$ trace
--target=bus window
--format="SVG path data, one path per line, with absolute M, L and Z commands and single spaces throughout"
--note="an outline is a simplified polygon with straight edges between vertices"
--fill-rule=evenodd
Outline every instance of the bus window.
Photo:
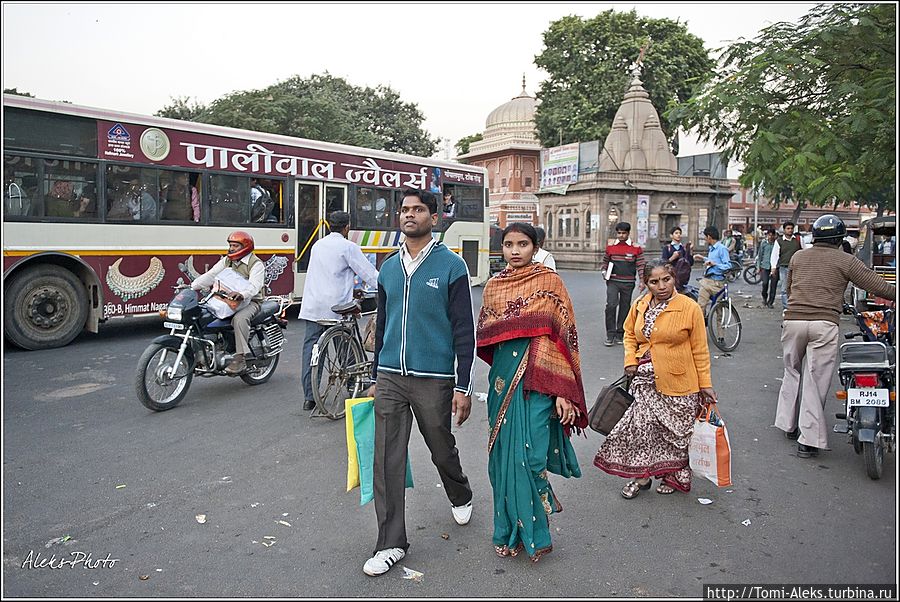
M 260 180 L 259 183 L 271 196 L 271 208 L 261 221 L 265 223 L 284 223 L 286 218 L 285 214 L 284 195 L 284 182 L 277 180 Z
M 114 165 L 108 165 L 107 170 L 107 219 L 113 221 L 129 221 L 154 222 L 158 220 L 159 215 L 160 179 L 159 174 L 160 170 Z
M 250 184 L 248 178 L 244 177 L 220 175 L 216 174 L 210 177 L 210 188 L 209 192 L 210 206 L 210 222 L 217 223 L 233 224 L 250 223 Z
M 445 228 L 455 220 L 462 220 L 476 222 L 481 222 L 484 218 L 484 196 L 483 188 L 470 186 L 450 185 L 444 187 L 443 196 L 443 203 L 447 205 L 443 210 L 439 206 L 439 212 L 441 216 L 441 221 Z
M 200 206 L 199 191 L 196 185 L 198 174 L 191 174 L 187 172 L 161 171 L 159 177 L 160 219 L 167 221 L 189 221 L 200 222 Z
M 38 184 L 39 180 L 34 159 L 27 157 L 22 157 L 14 155 L 4 155 L 4 216 L 25 216 L 34 215 L 33 210 L 39 209 L 38 196 Z
M 82 161 L 62 160 L 44 160 L 43 189 L 44 194 L 42 215 L 50 217 L 85 218 L 96 218 L 97 204 L 96 186 L 97 174 L 97 164 Z
M 396 229 L 394 217 L 395 212 L 394 191 L 387 189 L 365 188 L 358 187 L 356 191 L 356 200 L 353 213 L 353 227 L 360 230 L 371 229 Z

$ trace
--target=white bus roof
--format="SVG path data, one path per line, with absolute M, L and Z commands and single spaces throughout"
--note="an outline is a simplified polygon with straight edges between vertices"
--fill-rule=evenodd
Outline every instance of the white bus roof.
M 341 152 L 349 154 L 365 154 L 372 157 L 480 173 L 486 175 L 485 168 L 456 162 L 386 151 L 364 147 L 319 141 L 302 138 L 202 123 L 109 110 L 101 108 L 84 106 L 58 101 L 52 101 L 10 94 L 3 94 L 3 106 L 36 110 L 113 121 L 128 121 L 141 125 L 156 126 L 205 134 L 263 141 L 292 146 L 301 146 L 324 151 Z

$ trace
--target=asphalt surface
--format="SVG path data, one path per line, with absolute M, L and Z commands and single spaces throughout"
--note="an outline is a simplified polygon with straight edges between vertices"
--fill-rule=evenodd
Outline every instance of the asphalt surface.
M 343 422 L 307 418 L 299 391 L 301 323 L 292 318 L 281 363 L 269 383 L 254 388 L 232 378 L 196 379 L 183 403 L 169 412 L 153 413 L 137 402 L 133 382 L 138 357 L 153 337 L 164 332 L 157 319 L 106 324 L 98 335 L 85 334 L 65 349 L 29 352 L 6 347 L 3 360 L 3 597 L 700 597 L 705 583 L 897 583 L 896 530 L 897 465 L 894 454 L 887 455 L 884 478 L 873 482 L 844 436 L 830 434 L 831 450 L 809 460 L 796 457 L 796 445 L 771 426 L 781 377 L 780 310 L 761 309 L 755 286 L 750 309 L 738 305 L 745 326 L 741 344 L 731 356 L 712 348 L 713 379 L 732 442 L 734 486 L 724 489 L 697 478 L 690 493 L 659 496 L 652 489 L 629 501 L 619 495 L 625 481 L 594 469 L 591 459 L 604 438 L 593 431 L 573 441 L 584 474 L 579 480 L 550 477 L 566 511 L 551 517 L 554 551 L 533 566 L 525 557 L 497 558 L 491 544 L 491 491 L 486 468 L 486 404 L 475 400 L 468 423 L 454 428 L 461 459 L 474 491 L 474 516 L 469 526 L 456 525 L 420 434 L 414 428 L 409 450 L 416 487 L 407 491 L 408 556 L 383 577 L 369 578 L 360 571 L 377 538 L 374 505 L 360 507 L 358 490 L 346 492 L 346 446 Z M 604 347 L 604 285 L 598 272 L 562 271 L 576 309 L 585 385 L 590 404 L 602 386 L 622 373 L 622 346 Z M 487 366 L 478 361 L 476 391 L 486 391 Z M 55 569 L 45 565 L 55 554 L 55 560 L 89 560 Z M 832 424 L 841 404 L 832 396 L 825 410 Z M 418 580 L 404 579 L 403 566 L 423 574 Z M 476 306 L 480 306 L 481 288 L 475 288 Z

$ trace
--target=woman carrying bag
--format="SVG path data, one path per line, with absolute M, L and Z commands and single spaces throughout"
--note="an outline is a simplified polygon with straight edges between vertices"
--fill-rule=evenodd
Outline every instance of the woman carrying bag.
M 534 562 L 552 549 L 548 515 L 563 510 L 548 481 L 548 471 L 567 477 L 581 477 L 581 471 L 569 439 L 572 429 L 585 429 L 587 422 L 573 306 L 561 278 L 552 270 L 532 260 L 537 248 L 537 233 L 531 225 L 514 222 L 502 232 L 502 248 L 508 267 L 490 280 L 485 287 L 476 335 L 478 356 L 490 365 L 488 396 L 489 443 L 489 475 L 493 492 L 494 524 L 493 543 L 498 556 L 516 556 L 523 548 Z
M 650 292 L 632 304 L 625 322 L 625 373 L 632 377 L 631 391 L 634 401 L 601 446 L 594 459 L 594 465 L 607 473 L 631 479 L 622 490 L 623 497 L 631 499 L 650 487 L 653 475 L 663 480 L 656 490 L 659 494 L 670 494 L 677 490 L 688 492 L 692 483 L 688 453 L 694 422 L 703 404 L 716 401 L 710 374 L 710 360 L 703 316 L 697 303 L 676 291 L 676 278 L 672 264 L 663 260 L 652 260 L 645 265 L 643 279 Z

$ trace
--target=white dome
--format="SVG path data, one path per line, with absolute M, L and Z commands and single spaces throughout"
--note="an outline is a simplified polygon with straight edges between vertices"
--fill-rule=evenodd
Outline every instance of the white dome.
M 494 109 L 488 116 L 486 120 L 486 129 L 498 125 L 520 122 L 533 122 L 536 106 L 536 99 L 528 95 L 523 88 L 522 93 L 516 97 Z

